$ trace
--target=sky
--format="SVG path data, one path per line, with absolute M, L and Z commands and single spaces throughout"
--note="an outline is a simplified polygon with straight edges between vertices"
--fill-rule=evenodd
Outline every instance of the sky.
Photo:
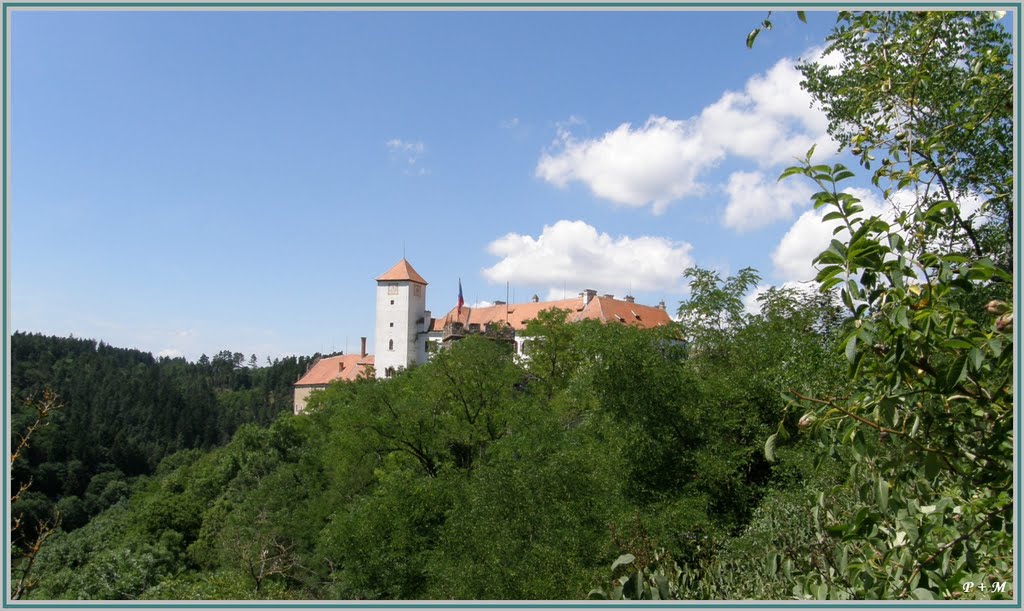
M 428 282 L 427 305 L 437 317 L 456 305 L 460 278 L 468 305 L 504 300 L 559 299 L 590 288 L 654 306 L 663 299 L 672 313 L 688 295 L 684 270 L 696 265 L 728 276 L 749 265 L 761 272 L 761 289 L 813 278 L 811 262 L 832 233 L 811 208 L 809 184 L 775 178 L 815 143 L 817 160 L 857 166 L 827 137 L 827 120 L 799 87 L 798 60 L 819 57 L 835 14 L 808 10 L 806 24 L 781 11 L 749 50 L 745 37 L 765 16 L 765 11 L 368 11 L 13 11 L 10 21 L 9 268 L 12 330 L 88 338 L 189 360 L 227 350 L 264 359 L 358 349 L 361 335 L 373 342 L 375 280 L 404 256 Z

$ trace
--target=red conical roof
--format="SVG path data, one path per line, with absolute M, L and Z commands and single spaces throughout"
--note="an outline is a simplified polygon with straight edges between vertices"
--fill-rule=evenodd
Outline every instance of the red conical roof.
M 404 257 L 403 259 L 389 270 L 375 279 L 378 281 L 410 281 L 424 285 L 428 284 L 424 278 L 417 273 Z

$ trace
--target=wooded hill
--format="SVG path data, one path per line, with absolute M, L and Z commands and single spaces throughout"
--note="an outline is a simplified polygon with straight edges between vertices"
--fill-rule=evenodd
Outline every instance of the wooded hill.
M 22 459 L 14 464 L 12 487 L 16 490 L 30 480 L 32 485 L 13 510 L 27 514 L 26 529 L 59 508 L 65 530 L 72 530 L 128 494 L 133 477 L 152 474 L 163 457 L 188 448 L 209 449 L 227 442 L 239 426 L 246 423 L 267 425 L 282 411 L 292 411 L 292 384 L 305 370 L 310 358 L 286 357 L 266 366 L 244 365 L 242 354 L 222 351 L 210 359 L 204 355 L 196 364 L 181 358 L 154 358 L 151 354 L 86 339 L 54 337 L 16 332 L 11 339 L 12 413 L 12 449 L 37 414 L 28 399 L 40 400 L 47 388 L 55 394 L 60 408 L 54 411 L 43 428 L 34 434 Z

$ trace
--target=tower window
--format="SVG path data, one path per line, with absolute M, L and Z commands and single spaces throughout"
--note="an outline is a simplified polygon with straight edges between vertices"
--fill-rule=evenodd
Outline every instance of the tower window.
M 395 301 L 394 300 L 390 300 L 390 305 L 394 305 Z
M 389 348 L 388 346 L 389 351 L 393 351 L 394 349 L 394 342 L 393 340 L 389 340 Z
M 390 327 L 394 327 L 394 323 L 392 322 L 390 323 L 389 324 Z

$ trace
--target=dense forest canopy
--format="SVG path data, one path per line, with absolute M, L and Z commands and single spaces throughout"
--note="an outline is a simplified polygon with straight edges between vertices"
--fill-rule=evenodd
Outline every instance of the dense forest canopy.
M 13 464 L 12 489 L 32 482 L 13 510 L 27 515 L 26 533 L 15 533 L 17 540 L 33 531 L 33 525 L 58 508 L 65 531 L 72 530 L 129 494 L 133 478 L 152 474 L 162 459 L 184 448 L 210 449 L 228 442 L 238 427 L 246 423 L 268 424 L 282 411 L 292 410 L 292 384 L 304 371 L 311 358 L 289 357 L 259 368 L 253 360 L 245 366 L 243 354 L 224 351 L 191 364 L 182 358 L 154 358 L 150 353 L 113 347 L 96 340 L 54 337 L 17 332 L 11 337 L 12 425 L 12 446 L 37 415 L 33 407 L 49 389 L 60 407 L 51 413 L 45 426 L 35 433 L 20 460 Z
M 66 403 L 34 437 L 26 459 L 15 464 L 15 481 L 32 485 L 14 511 L 44 519 L 55 507 L 66 520 L 32 553 L 32 531 L 16 537 L 15 568 L 29 576 L 28 598 L 155 599 L 741 599 L 1012 598 L 1014 512 L 1013 435 L 1013 282 L 1012 61 L 1009 36 L 996 14 L 842 12 L 828 44 L 842 61 L 805 64 L 805 86 L 830 117 L 832 136 L 859 159 L 862 169 L 817 163 L 812 152 L 783 176 L 818 186 L 812 202 L 836 228 L 833 242 L 818 258 L 815 290 L 769 289 L 751 314 L 741 300 L 760 280 L 752 268 L 728 277 L 700 268 L 681 270 L 692 282 L 677 325 L 651 330 L 591 322 L 568 324 L 562 311 L 545 311 L 528 324 L 528 360 L 484 338 L 470 337 L 391 379 L 336 383 L 311 396 L 306 415 L 290 415 L 290 385 L 307 363 L 300 359 L 252 369 L 228 352 L 196 365 L 74 339 L 15 335 L 12 376 L 20 393 L 53 388 Z M 891 213 L 871 215 L 845 186 L 861 172 L 892 205 Z M 26 406 L 14 410 L 15 431 L 29 427 L 37 413 Z

